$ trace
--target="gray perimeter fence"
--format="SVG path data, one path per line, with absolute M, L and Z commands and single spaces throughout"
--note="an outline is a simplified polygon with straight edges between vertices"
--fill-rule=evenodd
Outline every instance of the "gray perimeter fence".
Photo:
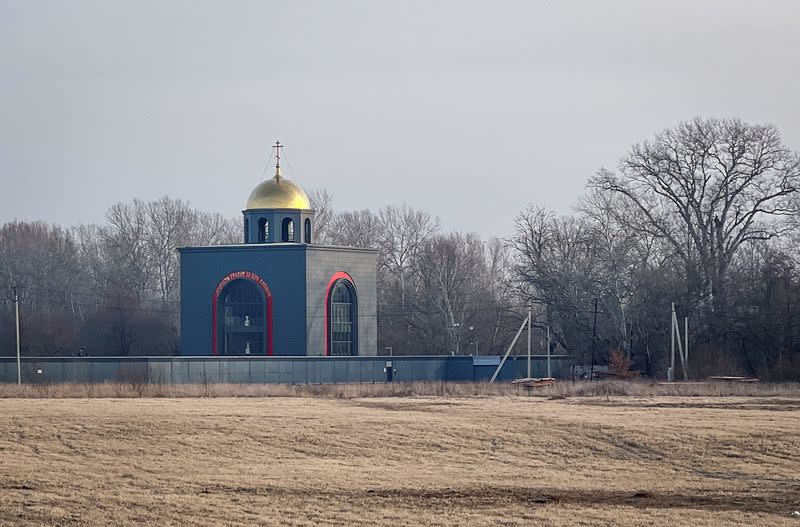
M 163 384 L 247 383 L 300 384 L 373 383 L 423 381 L 442 381 L 463 382 L 488 381 L 501 361 L 501 357 L 487 356 L 380 356 L 334 357 L 281 356 L 276 357 L 26 357 L 21 360 L 22 382 L 36 384 L 125 382 Z M 527 376 L 527 356 L 510 356 L 496 379 L 504 381 Z M 571 356 L 553 355 L 551 359 L 551 371 L 555 378 L 567 378 L 574 362 Z M 17 383 L 17 365 L 15 357 L 0 357 L 0 382 Z M 545 377 L 547 372 L 547 356 L 537 355 L 532 357 L 532 377 Z

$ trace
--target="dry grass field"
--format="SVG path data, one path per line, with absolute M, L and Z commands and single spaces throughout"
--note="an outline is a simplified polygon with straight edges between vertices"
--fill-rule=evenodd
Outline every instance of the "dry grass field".
M 800 397 L 793 395 L 735 397 L 613 396 L 550 398 L 509 395 L 343 398 L 297 397 L 135 398 L 0 398 L 0 525 L 186 525 L 392 525 L 415 524 L 458 525 L 800 525 L 789 513 L 800 508 Z

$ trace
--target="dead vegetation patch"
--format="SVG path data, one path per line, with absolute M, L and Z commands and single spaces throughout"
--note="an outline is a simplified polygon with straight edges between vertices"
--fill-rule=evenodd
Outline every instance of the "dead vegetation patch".
M 643 400 L 638 398 L 616 397 L 612 399 L 595 398 L 589 399 L 576 399 L 573 403 L 593 406 L 647 408 L 701 409 L 736 410 L 750 410 L 759 412 L 766 411 L 800 411 L 800 401 L 776 396 L 771 398 L 760 398 L 756 397 L 742 398 L 725 398 L 724 400 L 714 399 L 694 400 L 690 399 L 672 400 Z
M 283 524 L 398 525 L 402 524 L 481 525 L 786 525 L 800 495 L 798 422 L 800 397 L 757 397 L 756 406 L 770 406 L 761 399 L 795 408 L 784 411 L 745 408 L 747 397 L 641 397 L 631 405 L 606 405 L 606 396 L 550 400 L 525 396 L 347 398 L 289 397 L 76 399 L 3 399 L 0 404 L 0 525 L 102 525 L 115 524 L 200 525 Z
M 600 381 L 559 381 L 546 386 L 530 388 L 505 382 L 491 384 L 484 382 L 403 382 L 367 384 L 281 385 L 273 384 L 192 384 L 170 385 L 155 383 L 113 383 L 91 384 L 70 383 L 25 385 L 0 384 L 0 398 L 209 398 L 232 397 L 295 397 L 329 399 L 340 399 L 420 397 L 477 397 L 522 396 L 555 400 L 569 398 L 606 397 L 730 397 L 794 398 L 800 397 L 800 383 L 740 383 L 714 382 L 682 384 L 657 383 L 645 380 L 604 380 Z

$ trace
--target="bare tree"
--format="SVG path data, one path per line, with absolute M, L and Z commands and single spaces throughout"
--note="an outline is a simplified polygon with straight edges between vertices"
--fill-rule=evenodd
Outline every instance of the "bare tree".
M 0 303 L 5 309 L 0 310 L 0 318 L 13 313 L 10 292 L 12 285 L 17 287 L 23 319 L 22 328 L 24 353 L 49 354 L 55 349 L 74 348 L 77 333 L 75 329 L 80 317 L 79 304 L 87 285 L 78 247 L 70 231 L 61 227 L 38 222 L 14 222 L 0 225 Z M 9 342 L 5 337 L 6 325 L 0 323 L 0 343 Z M 0 345 L 0 354 L 4 347 Z
M 487 264 L 487 288 L 488 298 L 484 299 L 482 313 L 491 313 L 491 319 L 485 320 L 490 331 L 486 343 L 489 353 L 498 351 L 497 346 L 503 336 L 500 329 L 506 327 L 506 321 L 512 313 L 515 302 L 513 283 L 512 267 L 510 250 L 512 246 L 507 242 L 497 237 L 493 237 L 486 242 Z
M 607 315 L 616 333 L 615 337 L 625 352 L 629 352 L 629 336 L 628 332 L 630 303 L 636 291 L 635 279 L 639 268 L 648 264 L 647 259 L 643 260 L 637 257 L 643 253 L 637 250 L 639 239 L 627 225 L 627 221 L 630 216 L 623 198 L 616 193 L 595 191 L 584 197 L 580 204 L 579 209 L 588 221 L 592 232 L 592 239 L 596 262 L 597 287 L 596 296 L 602 303 L 603 310 Z
M 788 199 L 796 192 L 800 178 L 800 157 L 783 145 L 779 132 L 774 125 L 752 125 L 737 119 L 727 120 L 698 118 L 656 134 L 653 140 L 635 145 L 620 163 L 620 175 L 602 169 L 590 182 L 591 187 L 620 194 L 635 207 L 638 217 L 627 225 L 631 229 L 666 240 L 683 261 L 689 264 L 695 254 L 704 279 L 704 295 L 712 312 L 716 310 L 723 316 L 726 308 L 726 284 L 729 267 L 736 253 L 743 244 L 757 240 L 768 240 L 781 232 L 782 224 L 769 218 L 789 212 Z
M 587 331 L 591 328 L 587 310 L 599 293 L 599 257 L 592 225 L 584 216 L 557 217 L 554 213 L 540 207 L 531 206 L 516 218 L 517 229 L 511 241 L 515 251 L 514 272 L 520 293 L 526 300 L 546 305 L 553 318 L 552 336 L 567 351 L 575 353 L 584 351 Z
M 486 263 L 483 242 L 474 234 L 451 233 L 442 235 L 436 235 L 422 243 L 419 254 L 419 272 L 425 292 L 425 298 L 435 309 L 439 316 L 438 333 L 448 338 L 450 351 L 469 351 L 460 349 L 462 339 L 469 322 L 477 313 L 481 299 L 481 294 L 485 292 L 483 278 L 486 274 Z
M 325 244 L 331 243 L 330 238 L 331 234 L 330 231 L 332 223 L 335 221 L 335 213 L 333 207 L 333 196 L 325 189 L 323 188 L 312 189 L 308 194 L 312 207 L 316 211 L 314 220 L 315 232 L 314 236 L 316 243 Z
M 70 232 L 63 228 L 39 222 L 12 222 L 0 226 L 0 283 L 5 291 L 9 291 L 12 284 L 18 287 L 21 305 L 28 310 L 48 312 L 70 304 L 76 289 L 81 286 L 81 269 L 78 248 Z M 2 301 L 6 303 L 8 295 L 2 295 Z
M 438 219 L 434 219 L 426 212 L 415 210 L 407 205 L 397 206 L 387 206 L 379 211 L 381 226 L 381 246 L 389 272 L 401 283 L 401 289 L 413 261 L 423 243 L 432 237 L 438 229 Z
M 194 210 L 192 211 L 192 222 L 189 232 L 188 244 L 201 246 L 208 245 L 226 245 L 242 243 L 243 239 L 241 219 L 235 218 L 227 218 L 218 213 L 212 213 Z
M 782 237 L 779 241 L 781 248 L 784 252 L 792 261 L 796 267 L 800 267 L 800 191 L 792 197 L 791 204 L 791 213 L 786 219 L 786 235 Z
M 156 285 L 156 292 L 162 303 L 177 300 L 177 294 L 179 275 L 178 269 L 179 265 L 176 247 L 186 245 L 190 238 L 190 231 L 196 215 L 186 202 L 165 197 L 147 204 L 146 241 L 153 272 L 153 280 Z
M 147 298 L 149 290 L 153 283 L 152 262 L 147 241 L 148 221 L 146 204 L 135 198 L 131 204 L 117 203 L 108 210 L 106 217 L 107 222 L 98 232 L 109 262 L 113 262 L 113 266 L 107 269 L 107 280 L 116 295 L 123 295 L 138 305 Z
M 330 231 L 326 238 L 328 243 L 335 245 L 356 247 L 379 248 L 382 232 L 379 217 L 367 209 L 357 211 L 337 213 L 332 219 Z
M 406 343 L 407 353 L 411 352 L 411 329 L 414 324 L 414 313 L 408 309 L 407 297 L 409 292 L 409 285 L 416 278 L 414 263 L 422 246 L 438 229 L 438 220 L 431 217 L 428 213 L 416 210 L 407 205 L 397 206 L 387 206 L 379 211 L 381 230 L 380 248 L 381 252 L 379 263 L 382 269 L 394 284 L 387 284 L 387 287 L 396 286 L 399 296 L 399 312 L 404 321 L 406 332 Z

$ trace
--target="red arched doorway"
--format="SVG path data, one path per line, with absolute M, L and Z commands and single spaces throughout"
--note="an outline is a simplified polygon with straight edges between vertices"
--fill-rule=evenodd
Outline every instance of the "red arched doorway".
M 215 288 L 212 301 L 212 355 L 273 355 L 272 300 L 272 295 L 265 281 L 255 273 L 248 271 L 236 271 L 225 276 Z

